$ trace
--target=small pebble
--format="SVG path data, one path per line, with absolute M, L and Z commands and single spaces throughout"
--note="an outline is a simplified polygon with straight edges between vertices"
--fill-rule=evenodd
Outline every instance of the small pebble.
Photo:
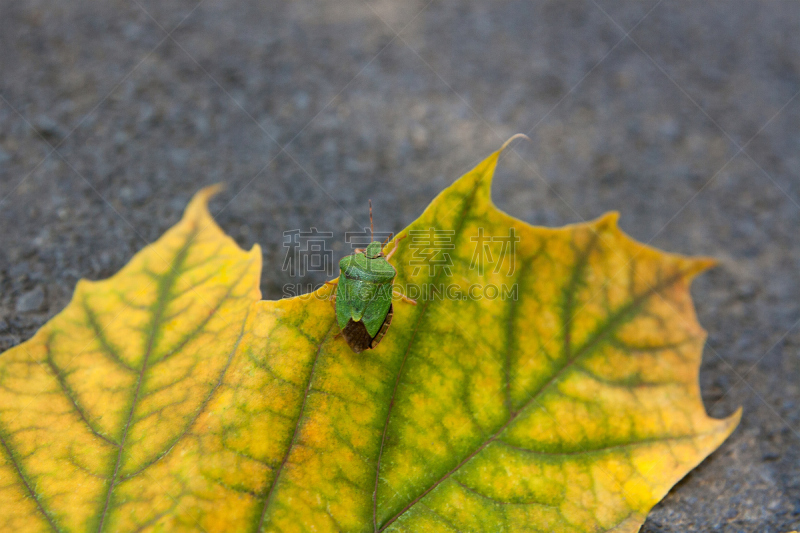
M 65 130 L 53 119 L 45 115 L 39 115 L 34 122 L 34 126 L 37 132 L 42 136 L 46 138 L 53 138 L 58 139 L 63 138 L 66 134 Z
M 21 313 L 27 313 L 39 311 L 43 307 L 45 295 L 41 286 L 37 286 L 36 288 L 21 295 L 17 301 L 16 306 L 16 312 Z
M 20 278 L 27 275 L 30 271 L 30 265 L 26 261 L 22 261 L 15 264 L 9 269 L 9 274 L 11 278 L 15 279 Z

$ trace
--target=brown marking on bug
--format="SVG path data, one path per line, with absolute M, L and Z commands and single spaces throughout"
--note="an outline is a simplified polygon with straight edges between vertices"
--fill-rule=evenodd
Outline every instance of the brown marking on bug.
M 367 349 L 373 349 L 378 345 L 388 329 L 392 319 L 393 313 L 393 309 L 391 305 L 380 329 L 374 337 L 370 337 L 362 321 L 349 320 L 345 328 L 341 330 L 341 334 L 354 352 L 359 353 Z

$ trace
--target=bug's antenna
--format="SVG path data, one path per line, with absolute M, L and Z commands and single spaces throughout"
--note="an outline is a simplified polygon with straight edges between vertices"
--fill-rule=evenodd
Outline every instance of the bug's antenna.
M 371 241 L 373 240 L 374 236 L 373 237 L 374 231 L 373 225 L 372 208 L 371 199 L 368 200 L 369 204 L 369 208 L 370 224 L 371 237 Z

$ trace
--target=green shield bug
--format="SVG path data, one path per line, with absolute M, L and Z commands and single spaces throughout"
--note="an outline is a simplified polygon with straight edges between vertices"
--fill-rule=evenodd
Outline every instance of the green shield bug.
M 329 284 L 337 284 L 334 295 L 336 319 L 342 335 L 352 350 L 356 353 L 375 348 L 379 343 L 390 326 L 393 314 L 392 302 L 393 284 L 397 271 L 389 262 L 403 236 L 397 239 L 391 252 L 384 256 L 380 241 L 371 241 L 366 249 L 356 249 L 354 253 L 343 258 L 339 261 L 340 275 L 337 282 L 325 282 Z M 370 224 L 371 240 L 373 234 L 372 209 L 370 200 Z M 416 305 L 415 301 L 401 295 L 404 301 Z

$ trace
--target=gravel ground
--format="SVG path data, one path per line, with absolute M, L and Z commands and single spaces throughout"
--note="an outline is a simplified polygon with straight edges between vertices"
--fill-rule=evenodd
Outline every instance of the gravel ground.
M 20 343 L 67 304 L 78 278 L 106 278 L 124 265 L 134 253 L 175 223 L 191 194 L 204 185 L 223 181 L 229 188 L 211 204 L 218 221 L 242 246 L 263 245 L 265 266 L 261 287 L 266 298 L 279 298 L 289 275 L 282 273 L 284 229 L 334 231 L 334 257 L 343 254 L 342 235 L 367 223 L 366 199 L 372 198 L 379 228 L 396 231 L 416 218 L 436 193 L 518 131 L 530 133 L 532 143 L 518 143 L 502 161 L 495 187 L 496 204 L 523 220 L 549 227 L 589 219 L 613 208 L 622 212 L 621 227 L 638 239 L 670 251 L 717 257 L 721 265 L 698 280 L 693 290 L 700 320 L 710 333 L 700 377 L 706 406 L 712 415 L 723 416 L 744 405 L 743 423 L 721 448 L 683 480 L 650 515 L 643 532 L 785 532 L 800 528 L 800 285 L 796 282 L 800 261 L 800 133 L 800 4 L 793 1 L 495 1 L 296 0 L 291 2 L 154 0 L 0 0 L 0 349 Z M 303 282 L 320 282 L 322 276 L 308 275 Z

